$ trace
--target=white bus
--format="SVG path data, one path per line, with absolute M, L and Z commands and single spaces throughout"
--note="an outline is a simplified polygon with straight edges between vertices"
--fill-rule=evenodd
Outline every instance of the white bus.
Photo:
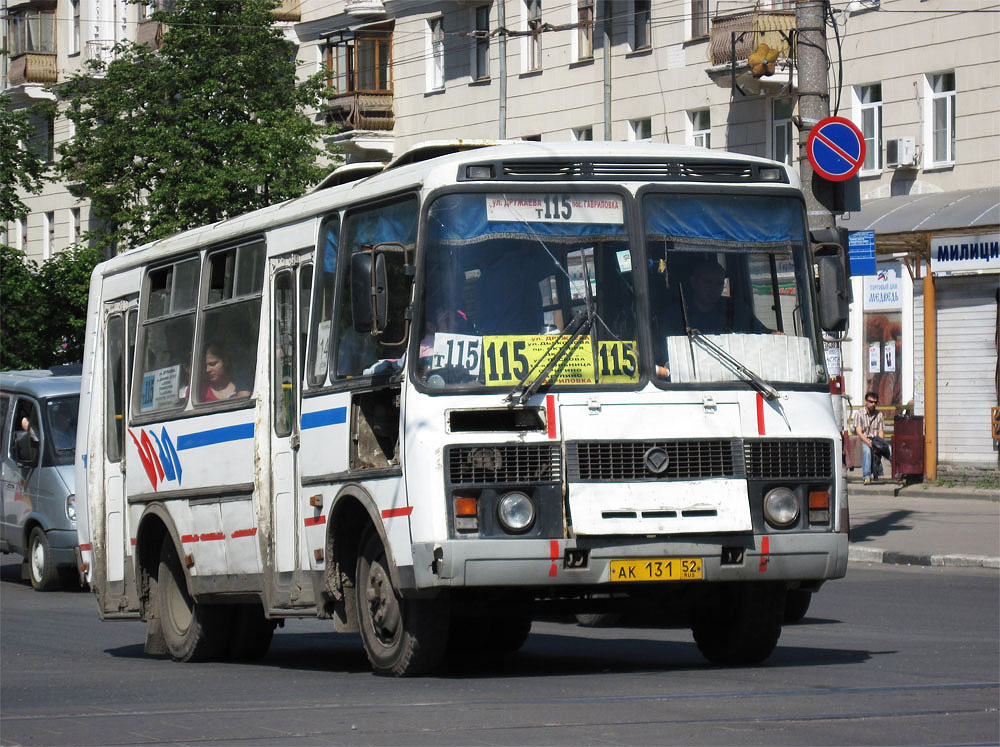
M 820 330 L 842 328 L 846 316 L 842 255 L 813 251 L 797 174 L 778 162 L 714 151 L 632 143 L 511 143 L 420 159 L 412 153 L 377 173 L 275 206 L 138 247 L 97 266 L 90 291 L 77 461 L 79 561 L 105 619 L 140 618 L 147 623 L 146 651 L 184 660 L 262 657 L 277 623 L 301 616 L 332 618 L 335 631 L 358 631 L 374 671 L 395 676 L 428 672 L 455 650 L 520 648 L 538 616 L 638 612 L 657 624 L 690 627 L 703 655 L 720 664 L 759 663 L 774 651 L 785 615 L 846 570 L 848 521 L 840 435 L 831 404 Z

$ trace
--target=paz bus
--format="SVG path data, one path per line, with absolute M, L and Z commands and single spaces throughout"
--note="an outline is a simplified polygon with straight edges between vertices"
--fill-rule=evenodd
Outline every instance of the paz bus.
M 823 356 L 823 329 L 843 329 L 846 309 L 842 248 L 812 244 L 797 174 L 781 163 L 748 156 L 643 143 L 507 143 L 490 146 L 416 149 L 372 173 L 287 202 L 139 246 L 98 265 L 91 279 L 77 453 L 79 563 L 104 619 L 144 619 L 147 651 L 183 661 L 264 656 L 276 625 L 297 616 L 331 619 L 334 631 L 357 632 L 375 672 L 399 676 L 430 672 L 454 651 L 516 651 L 539 616 L 638 612 L 655 624 L 690 628 L 699 650 L 714 664 L 756 664 L 772 654 L 788 610 L 846 571 L 848 518 L 841 442 Z

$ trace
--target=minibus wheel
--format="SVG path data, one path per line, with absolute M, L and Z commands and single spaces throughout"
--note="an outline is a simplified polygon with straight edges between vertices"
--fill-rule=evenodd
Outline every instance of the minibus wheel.
M 164 639 L 168 652 L 173 659 L 179 661 L 201 661 L 218 658 L 225 650 L 233 614 L 231 605 L 207 605 L 196 602 L 188 593 L 186 580 L 172 539 L 167 535 L 162 544 L 157 580 L 157 607 Z
M 32 530 L 29 537 L 27 560 L 30 581 L 34 589 L 38 591 L 47 591 L 56 588 L 60 582 L 58 571 L 53 560 L 51 549 L 44 531 L 41 527 L 35 526 Z
M 778 642 L 785 610 L 785 589 L 782 585 L 765 583 L 744 583 L 722 586 L 704 605 L 697 615 L 692 630 L 698 649 L 713 665 L 738 666 L 759 664 L 770 656 Z
M 361 541 L 356 570 L 355 588 L 359 626 L 364 647 L 375 674 L 391 676 L 408 676 L 426 673 L 434 669 L 441 663 L 446 651 L 449 627 L 449 613 L 446 598 L 403 598 L 393 586 L 386 552 L 376 532 L 369 527 Z

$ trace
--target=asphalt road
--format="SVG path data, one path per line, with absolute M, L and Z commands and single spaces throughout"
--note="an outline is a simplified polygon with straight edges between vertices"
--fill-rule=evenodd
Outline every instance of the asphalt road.
M 85 592 L 35 593 L 18 577 L 14 556 L 4 556 L 0 574 L 0 744 L 97 745 L 152 744 L 310 745 L 331 744 L 422 745 L 717 744 L 750 745 L 821 744 L 997 744 L 1000 740 L 1000 574 L 994 569 L 871 567 L 852 565 L 847 578 L 825 586 L 802 623 L 785 628 L 777 650 L 764 666 L 732 669 L 712 668 L 701 658 L 687 630 L 585 629 L 569 623 L 539 622 L 519 655 L 457 662 L 441 676 L 401 680 L 372 676 L 356 636 L 331 634 L 329 623 L 316 620 L 291 621 L 276 634 L 269 656 L 257 663 L 182 664 L 143 655 L 143 623 L 98 621 L 94 600 Z

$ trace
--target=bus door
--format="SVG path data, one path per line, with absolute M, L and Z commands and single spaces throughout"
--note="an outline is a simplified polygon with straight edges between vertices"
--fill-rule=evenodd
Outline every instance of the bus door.
M 104 455 L 103 474 L 104 499 L 102 515 L 92 517 L 104 526 L 91 528 L 96 576 L 104 575 L 103 583 L 98 583 L 101 608 L 106 615 L 138 616 L 139 608 L 125 482 L 126 465 L 125 450 L 130 384 L 135 347 L 137 320 L 137 297 L 110 302 L 104 306 L 104 333 L 106 341 L 104 367 Z
M 276 258 L 271 261 L 272 289 L 271 337 L 269 350 L 273 352 L 271 363 L 271 489 L 271 531 L 268 539 L 273 567 L 269 592 L 270 606 L 280 608 L 307 606 L 314 604 L 313 586 L 301 574 L 309 568 L 309 560 L 300 540 L 303 518 L 300 499 L 298 458 L 299 444 L 299 394 L 305 356 L 305 343 L 313 265 L 301 253 Z

